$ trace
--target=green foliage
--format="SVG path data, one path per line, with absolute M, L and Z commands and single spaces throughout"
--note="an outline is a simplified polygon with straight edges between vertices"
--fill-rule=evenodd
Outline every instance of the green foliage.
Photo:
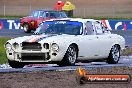
M 0 15 L 0 19 L 18 19 L 24 17 L 22 16 L 4 16 Z
M 6 41 L 10 39 L 11 38 L 0 38 L 0 64 L 8 62 L 7 61 L 7 59 L 5 50 L 4 45 L 6 42 Z
M 104 16 L 106 17 L 102 16 L 97 17 L 95 16 L 88 16 L 84 18 L 89 19 L 104 20 L 132 20 L 132 18 L 127 18 L 117 16 L 119 17 L 112 17 Z M 82 18 L 84 17 L 76 16 L 71 17 L 74 18 Z
M 99 20 L 132 20 L 132 18 L 127 18 L 117 16 L 119 17 L 106 17 L 108 16 L 104 17 L 102 17 L 104 16 L 100 17 L 88 16 L 87 18 Z
M 127 55 L 125 56 L 132 55 L 132 48 L 128 48 L 128 46 L 123 52 L 122 56 L 123 55 Z

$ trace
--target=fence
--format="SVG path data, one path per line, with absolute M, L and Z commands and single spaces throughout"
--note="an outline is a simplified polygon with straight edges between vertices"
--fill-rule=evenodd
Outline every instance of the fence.
M 131 16 L 132 12 L 132 9 L 131 11 L 132 6 L 130 6 L 122 7 L 124 6 L 120 7 L 122 6 L 118 7 L 108 7 L 98 6 L 94 7 L 95 6 L 88 8 L 85 7 L 81 8 L 76 8 L 74 11 L 75 16 L 79 16 L 84 17 L 91 16 L 102 17 L 100 16 L 111 17 L 126 17 L 124 18 L 128 17 L 129 19 L 129 17 L 132 18 L 132 14 Z
M 76 5 L 76 9 L 74 11 L 74 16 L 86 17 L 89 16 L 97 16 L 95 17 L 102 16 L 119 17 L 131 17 L 132 19 L 132 10 L 132 6 L 130 2 L 130 0 L 108 0 L 110 1 L 104 0 L 68 0 L 72 2 Z M 19 16 L 23 16 L 27 15 L 33 10 L 41 9 L 52 10 L 57 0 L 0 0 L 0 15 L 8 16 L 9 15 L 13 16 L 15 15 Z M 63 0 L 61 1 L 65 1 L 67 0 Z

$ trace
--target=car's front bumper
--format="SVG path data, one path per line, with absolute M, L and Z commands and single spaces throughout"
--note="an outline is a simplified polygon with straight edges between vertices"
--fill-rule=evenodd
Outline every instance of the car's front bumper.
M 7 57 L 8 59 L 13 61 L 24 62 L 50 62 L 54 61 L 52 62 L 57 61 L 61 61 L 63 57 L 63 54 L 62 53 L 58 53 L 55 55 L 54 56 L 52 52 L 48 52 L 36 51 L 27 51 L 15 52 L 15 51 L 11 49 L 9 52 L 8 50 L 6 51 Z

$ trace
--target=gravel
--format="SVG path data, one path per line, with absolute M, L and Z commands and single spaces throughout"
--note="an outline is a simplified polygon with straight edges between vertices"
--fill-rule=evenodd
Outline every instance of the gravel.
M 0 73 L 0 88 L 131 88 L 132 82 L 125 84 L 107 84 L 103 83 L 99 84 L 87 84 L 81 85 L 77 84 L 76 79 L 76 71 L 31 71 L 33 72 L 28 72 L 10 73 Z M 87 70 L 87 74 L 130 74 L 132 77 L 132 67 L 114 67 L 110 68 L 93 68 L 89 70 Z

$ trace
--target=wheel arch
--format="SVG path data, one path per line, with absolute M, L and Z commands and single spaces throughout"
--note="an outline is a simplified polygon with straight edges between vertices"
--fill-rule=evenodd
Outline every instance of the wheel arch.
M 120 50 L 121 48 L 120 44 L 114 44 L 117 45 Z
M 109 50 L 111 50 L 113 46 L 117 45 L 121 51 L 121 45 L 118 43 L 114 43 L 111 47 L 111 49 Z
M 69 62 L 69 60 L 67 58 L 67 51 L 70 46 L 76 47 L 75 48 L 77 53 L 76 60 L 77 60 L 78 55 L 78 51 L 79 49 L 77 44 L 75 43 L 70 43 L 66 45 L 68 47 L 64 49 L 66 49 L 66 51 L 63 58 L 58 64 L 60 66 L 67 66 L 72 65 L 76 63 L 76 61 L 73 63 Z
M 73 45 L 77 50 L 77 55 L 78 57 L 79 50 L 78 45 L 76 43 L 72 43 L 68 46 Z
M 27 22 L 23 22 L 23 26 L 25 24 L 29 24 L 29 22 L 25 21 Z
M 110 48 L 108 56 L 109 54 L 110 56 L 110 53 L 112 49 L 113 46 L 117 45 L 121 51 L 121 45 L 119 43 L 115 43 L 113 44 L 112 44 Z
M 113 43 L 112 45 L 111 43 L 111 47 L 110 45 L 108 51 L 107 55 L 109 56 L 110 52 L 111 51 L 113 46 L 117 45 L 121 51 L 121 45 L 118 43 Z
M 121 52 L 121 47 L 120 44 L 116 43 L 112 45 L 109 53 L 109 55 L 106 61 L 108 64 L 115 64 L 118 63 L 119 59 L 120 59 L 120 54 L 121 54 L 120 52 Z M 114 58 L 112 53 L 113 51 L 112 50 L 113 47 L 118 47 L 119 50 L 119 56 L 118 56 L 118 60 L 116 60 L 116 61 L 114 60 L 115 59 L 115 57 Z M 117 59 L 117 58 L 116 58 Z

